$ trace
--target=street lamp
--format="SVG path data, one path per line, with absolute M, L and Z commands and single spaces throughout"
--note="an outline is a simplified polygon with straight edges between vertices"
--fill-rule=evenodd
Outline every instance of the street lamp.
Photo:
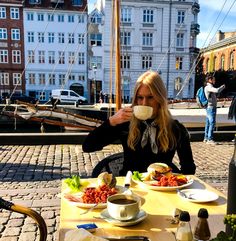
M 93 86 L 94 90 L 94 105 L 96 102 L 96 78 L 97 66 L 95 65 L 93 65 L 94 79 L 94 88 Z

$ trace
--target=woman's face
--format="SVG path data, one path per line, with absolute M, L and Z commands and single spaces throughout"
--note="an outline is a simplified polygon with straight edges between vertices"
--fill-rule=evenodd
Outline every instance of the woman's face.
M 137 92 L 136 99 L 137 105 L 141 105 L 153 107 L 153 114 L 152 118 L 156 116 L 157 115 L 158 107 L 159 106 L 158 103 L 151 92 L 148 86 L 142 84 L 139 88 Z

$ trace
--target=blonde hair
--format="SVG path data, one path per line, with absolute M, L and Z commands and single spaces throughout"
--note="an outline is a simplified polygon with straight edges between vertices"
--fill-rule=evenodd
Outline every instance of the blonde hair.
M 147 71 L 140 76 L 137 81 L 134 90 L 134 94 L 133 98 L 132 105 L 133 106 L 137 105 L 137 92 L 141 85 L 145 85 L 149 87 L 151 92 L 158 104 L 157 109 L 158 107 L 158 115 L 155 117 L 154 122 L 159 128 L 159 131 L 157 135 L 156 140 L 158 144 L 160 150 L 165 152 L 169 148 L 173 148 L 176 144 L 176 139 L 173 132 L 171 124 L 173 120 L 168 108 L 167 94 L 166 89 L 162 80 L 158 73 L 153 71 Z M 141 135 L 139 127 L 140 127 L 141 121 L 134 117 L 132 117 L 130 124 L 128 139 L 127 143 L 130 148 L 134 150 L 136 145 L 140 139 Z

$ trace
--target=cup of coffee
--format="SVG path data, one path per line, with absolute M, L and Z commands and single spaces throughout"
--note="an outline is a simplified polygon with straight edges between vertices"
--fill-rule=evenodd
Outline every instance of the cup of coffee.
M 149 106 L 139 105 L 137 105 L 133 107 L 133 112 L 136 118 L 140 119 L 141 120 L 146 120 L 152 117 L 153 112 L 153 108 Z
M 139 197 L 135 195 L 119 194 L 114 194 L 116 195 L 109 196 L 107 200 L 107 209 L 110 216 L 115 219 L 122 221 L 130 220 L 135 218 L 138 214 L 140 210 L 141 201 Z

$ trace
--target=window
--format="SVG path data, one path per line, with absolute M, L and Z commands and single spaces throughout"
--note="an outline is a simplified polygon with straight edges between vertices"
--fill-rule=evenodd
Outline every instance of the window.
M 44 21 L 44 14 L 40 13 L 38 13 L 37 16 L 38 21 Z
M 58 33 L 58 43 L 65 43 L 65 37 L 64 33 Z
M 61 51 L 59 51 L 58 55 L 59 53 L 59 62 L 57 63 L 61 64 L 65 64 L 65 53 Z
M 131 33 L 129 32 L 121 32 L 120 35 L 121 41 L 121 45 L 130 46 L 131 44 Z
M 62 85 L 60 86 L 65 85 L 65 74 L 59 74 L 59 85 Z M 61 94 L 62 94 L 62 93 L 61 92 Z
M 54 20 L 54 15 L 52 14 L 48 14 L 48 22 L 53 22 Z
M 35 85 L 36 81 L 35 83 L 35 73 L 30 73 L 28 74 L 29 84 L 34 85 Z
M 90 58 L 89 68 L 92 69 L 93 69 L 93 66 L 95 66 L 98 68 L 96 69 L 101 69 L 102 67 L 102 57 L 100 56 L 93 56 L 91 57 Z
M 130 56 L 128 55 L 122 55 L 121 58 L 121 69 L 130 69 Z
M 143 33 L 143 36 L 142 41 L 143 39 L 142 45 L 145 46 L 152 46 L 153 40 L 153 34 L 151 33 Z
M 44 33 L 43 32 L 39 32 L 38 35 L 38 42 L 40 43 L 44 43 Z
M 54 43 L 55 38 L 55 34 L 51 32 L 49 32 L 48 35 L 48 43 Z
M 34 13 L 27 13 L 27 20 L 29 21 L 33 21 L 34 19 Z
M 176 57 L 176 70 L 182 70 L 183 66 L 183 58 L 181 57 Z
M 22 85 L 21 77 L 21 73 L 13 73 L 13 85 L 20 86 L 18 85 Z
M 38 62 L 42 64 L 46 63 L 45 62 L 45 51 L 40 50 L 39 52 L 38 50 Z
M 175 79 L 175 82 L 174 87 L 176 91 L 180 91 L 182 84 L 182 79 L 178 77 L 178 78 Z
M 84 15 L 78 15 L 78 23 L 84 23 Z
M 49 51 L 48 54 L 48 63 L 51 64 L 55 64 L 55 51 Z
M 234 69 L 234 53 L 233 50 L 230 54 L 230 66 L 229 67 L 230 69 Z
M 81 7 L 82 3 L 82 0 L 72 0 L 72 5 L 76 5 L 76 6 L 80 5 Z
M 102 46 L 102 34 L 90 34 L 90 45 L 93 46 Z
M 75 75 L 73 74 L 68 76 L 68 80 L 75 81 Z M 71 93 L 71 96 L 75 96 L 77 95 L 72 92 Z
M 7 40 L 7 28 L 0 28 L 0 40 Z
M 58 14 L 58 22 L 64 22 L 64 15 L 62 14 Z
M 217 63 L 217 57 L 215 55 L 213 62 L 213 71 L 217 70 L 216 69 Z
M 150 69 L 152 66 L 152 56 L 147 55 L 143 55 L 145 56 L 142 56 L 142 69 Z
M 127 102 L 127 103 L 129 102 L 130 92 L 130 78 L 125 76 L 122 78 L 124 79 L 123 84 L 123 92 L 124 98 Z
M 6 7 L 0 7 L 0 19 L 6 19 Z
M 80 44 L 84 44 L 84 34 L 78 34 L 78 43 Z
M 29 32 L 27 33 L 27 37 L 29 44 L 30 42 L 33 43 L 34 41 L 34 32 Z
M 176 46 L 179 47 L 184 47 L 184 34 L 182 33 L 178 33 L 177 36 Z
M 206 61 L 206 72 L 209 72 L 209 57 Z
M 35 54 L 33 50 L 28 50 L 28 63 L 35 63 Z
M 20 40 L 20 29 L 11 29 L 11 39 L 14 40 Z
M 12 63 L 17 64 L 21 64 L 21 51 L 19 50 L 13 50 L 12 53 Z
M 225 56 L 223 54 L 221 57 L 221 65 L 220 66 L 221 70 L 224 70 L 225 62 Z
M 49 74 L 49 84 L 51 85 L 55 85 L 55 74 Z
M 19 8 L 10 8 L 10 13 L 11 19 L 19 19 Z
M 39 75 L 39 84 L 41 85 L 45 85 L 46 84 L 46 80 L 45 75 L 44 73 L 39 73 L 38 77 Z
M 148 9 L 144 9 L 143 12 L 143 23 L 153 23 L 153 10 Z
M 90 17 L 90 22 L 93 23 L 98 24 L 102 23 L 102 18 L 100 14 L 96 13 L 91 16 Z
M 9 73 L 1 73 L 0 71 L 0 81 L 1 85 L 9 85 Z
M 68 52 L 68 63 L 70 64 L 74 64 L 75 62 L 75 52 Z
M 125 8 L 121 8 L 121 22 L 126 23 L 130 23 L 131 21 L 131 8 L 129 8 L 123 7 Z
M 177 23 L 180 24 L 184 23 L 185 15 L 185 11 L 178 11 L 177 19 Z
M 74 21 L 74 15 L 68 15 L 68 21 L 69 23 L 73 23 Z
M 74 33 L 68 33 L 68 43 L 70 44 L 74 44 L 75 40 L 74 42 Z
M 79 81 L 85 81 L 85 76 L 83 75 L 79 75 L 78 78 Z
M 82 52 L 78 53 L 78 64 L 81 65 L 85 64 L 85 53 L 80 53 Z
M 8 50 L 0 50 L 0 63 L 8 63 Z
M 46 95 L 45 91 L 38 91 L 37 93 L 39 100 L 43 101 L 46 100 Z

